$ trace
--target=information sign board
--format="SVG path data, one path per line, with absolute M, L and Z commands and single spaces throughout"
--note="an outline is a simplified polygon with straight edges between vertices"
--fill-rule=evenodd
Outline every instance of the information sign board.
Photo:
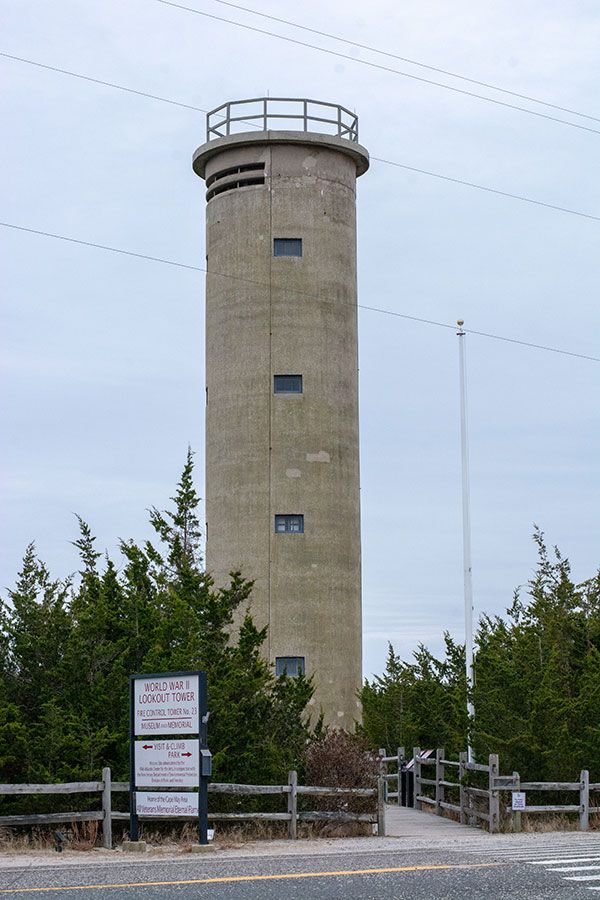
M 129 675 L 129 700 L 130 738 L 129 745 L 130 841 L 139 841 L 138 817 L 155 818 L 197 818 L 199 843 L 204 846 L 208 841 L 208 780 L 211 774 L 211 755 L 207 745 L 207 680 L 205 671 L 181 671 Z
M 512 811 L 521 811 L 526 809 L 526 792 L 514 791 L 512 793 Z
M 140 816 L 165 817 L 176 817 L 180 816 L 193 817 L 198 816 L 199 806 L 198 802 L 199 794 L 192 792 L 169 792 L 159 793 L 148 791 L 136 792 L 135 798 L 136 814 Z
M 200 775 L 199 758 L 199 739 L 193 740 L 165 740 L 153 741 L 143 740 L 135 742 L 135 787 L 198 787 Z
M 199 687 L 199 678 L 197 674 L 184 674 L 134 677 L 133 682 L 133 722 L 135 735 L 153 737 L 166 734 L 198 734 L 200 730 L 199 710 L 200 706 Z

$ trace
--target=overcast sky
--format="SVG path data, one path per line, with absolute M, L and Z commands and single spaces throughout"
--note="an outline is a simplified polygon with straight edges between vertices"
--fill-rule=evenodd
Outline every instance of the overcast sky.
M 600 217 L 599 152 L 600 11 L 595 0 L 404 1 L 305 0 L 302 4 L 255 0 L 253 8 L 599 118 L 581 118 L 258 18 L 210 0 L 181 0 L 197 9 L 501 100 L 593 129 L 571 127 L 147 0 L 3 0 L 3 52 L 209 110 L 226 100 L 265 95 L 311 97 L 345 104 L 359 114 L 360 140 L 374 156 Z M 203 274 L 2 228 L 3 510 L 0 587 L 12 586 L 26 544 L 33 539 L 54 575 L 65 576 L 76 568 L 74 511 L 89 521 L 101 547 L 116 555 L 117 537 L 148 537 L 147 506 L 168 504 L 190 443 L 196 452 L 198 487 L 203 492 L 204 393 L 203 356 L 204 279 Z M 447 323 L 462 317 L 474 329 L 600 357 L 600 221 L 548 209 L 375 162 L 358 183 L 359 304 Z M 388 640 L 407 657 L 420 641 L 438 651 L 444 628 L 460 639 L 463 629 L 457 340 L 454 331 L 362 309 L 359 314 L 364 641 L 365 675 L 383 670 Z M 191 172 L 191 153 L 204 139 L 204 114 L 0 57 L 4 138 L 1 145 L 2 221 L 200 266 L 204 264 L 204 184 Z M 600 523 L 598 423 L 600 363 L 471 335 L 468 344 L 475 613 L 504 611 L 516 586 L 528 580 L 537 560 L 531 536 L 534 521 L 571 558 L 575 579 L 590 577 L 600 562 Z

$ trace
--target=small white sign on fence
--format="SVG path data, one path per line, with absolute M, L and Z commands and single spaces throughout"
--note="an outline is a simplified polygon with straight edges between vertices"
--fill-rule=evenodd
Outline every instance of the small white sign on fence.
M 521 811 L 526 809 L 526 793 L 519 791 L 512 791 L 512 811 Z
M 175 817 L 179 816 L 194 817 L 198 816 L 198 794 L 191 792 L 156 793 L 147 791 L 136 792 L 136 812 L 138 816 L 167 817 Z

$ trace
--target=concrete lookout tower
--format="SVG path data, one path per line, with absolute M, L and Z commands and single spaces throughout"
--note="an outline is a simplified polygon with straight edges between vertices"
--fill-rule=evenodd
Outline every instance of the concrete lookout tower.
M 357 357 L 356 221 L 355 200 L 356 178 L 369 168 L 368 152 L 358 144 L 357 116 L 338 105 L 303 99 L 262 98 L 225 104 L 207 115 L 207 141 L 194 153 L 193 169 L 206 183 L 207 278 L 206 283 L 206 467 L 207 567 L 218 586 L 228 583 L 228 573 L 236 568 L 255 583 L 250 608 L 257 626 L 269 625 L 266 652 L 277 673 L 314 675 L 313 722 L 322 710 L 326 724 L 351 729 L 361 713 L 356 694 L 361 686 L 361 588 Z

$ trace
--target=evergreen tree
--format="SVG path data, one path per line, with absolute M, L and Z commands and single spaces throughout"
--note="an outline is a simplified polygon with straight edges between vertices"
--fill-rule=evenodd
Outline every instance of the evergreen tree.
M 581 768 L 589 768 L 593 782 L 600 777 L 600 572 L 579 586 L 572 582 L 569 562 L 556 547 L 550 554 L 541 531 L 536 528 L 533 536 L 538 549 L 538 566 L 527 586 L 527 598 L 518 589 L 505 616 L 482 616 L 475 639 L 473 740 L 477 757 L 499 753 L 502 772 L 518 771 L 523 778 L 534 780 L 572 780 Z M 415 651 L 413 663 L 402 662 L 390 645 L 385 674 L 365 683 L 362 695 L 364 714 L 363 731 L 373 748 L 404 746 L 409 752 L 415 745 L 428 748 L 440 746 L 455 754 L 467 746 L 466 689 L 464 647 L 453 642 L 447 634 L 445 658 L 438 660 L 422 645 Z
M 29 717 L 37 715 L 45 701 L 60 694 L 61 685 L 57 682 L 56 675 L 71 628 L 68 606 L 70 583 L 51 579 L 47 569 L 37 558 L 34 545 L 30 544 L 27 548 L 14 590 L 9 591 L 9 603 L 4 605 L 2 614 L 4 630 L 3 674 L 6 685 L 6 696 Z
M 79 517 L 79 537 L 74 543 L 81 561 L 78 576 L 70 582 L 53 581 L 31 546 L 27 549 L 17 584 L 0 610 L 3 628 L 0 643 L 0 686 L 6 686 L 0 706 L 0 780 L 35 781 L 97 780 L 102 765 L 111 765 L 116 780 L 128 778 L 128 675 L 136 673 L 198 669 L 207 672 L 209 689 L 209 744 L 214 755 L 214 778 L 226 781 L 285 781 L 288 769 L 299 764 L 310 729 L 304 710 L 314 690 L 309 678 L 276 679 L 262 652 L 267 629 L 258 629 L 247 614 L 238 636 L 232 637 L 233 612 L 248 605 L 253 584 L 234 571 L 228 587 L 216 589 L 201 563 L 198 499 L 193 483 L 193 456 L 190 449 L 170 510 L 150 509 L 150 520 L 157 539 L 140 545 L 129 539 L 120 543 L 123 561 L 120 569 L 95 549 L 95 539 L 87 523 Z

